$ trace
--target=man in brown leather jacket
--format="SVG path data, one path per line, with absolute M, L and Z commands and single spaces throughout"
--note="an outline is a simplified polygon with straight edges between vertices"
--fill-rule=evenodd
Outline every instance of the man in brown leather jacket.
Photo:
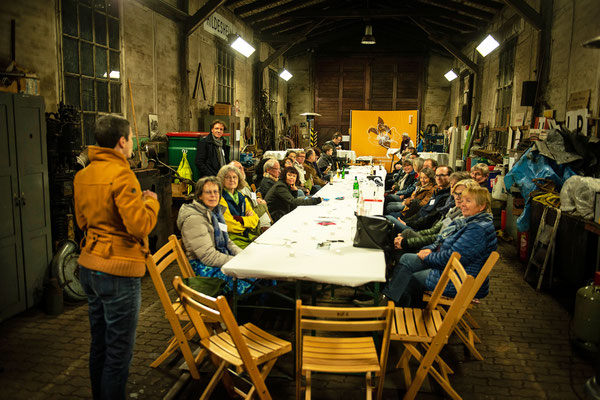
M 89 146 L 90 165 L 77 173 L 74 180 L 75 213 L 78 225 L 86 234 L 79 261 L 80 267 L 80 281 L 88 297 L 91 338 L 89 366 L 93 399 L 125 399 L 127 378 L 132 357 L 141 299 L 141 278 L 145 272 L 145 257 L 147 253 L 141 242 L 155 227 L 160 206 L 155 193 L 150 191 L 142 191 L 139 183 L 127 160 L 132 154 L 133 145 L 131 128 L 128 121 L 118 116 L 104 116 L 97 119 L 95 127 L 96 146 Z

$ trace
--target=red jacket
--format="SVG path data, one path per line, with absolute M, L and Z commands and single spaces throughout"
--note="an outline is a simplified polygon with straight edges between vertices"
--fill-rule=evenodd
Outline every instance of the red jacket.
M 90 165 L 77 173 L 74 180 L 75 213 L 78 226 L 87 233 L 79 259 L 79 264 L 87 268 L 118 276 L 141 277 L 145 272 L 145 256 L 148 252 L 143 248 L 142 241 L 152 230 L 156 223 L 160 204 L 155 198 L 143 197 L 140 185 L 134 173 L 131 169 L 124 155 L 112 149 L 94 146 L 89 146 Z

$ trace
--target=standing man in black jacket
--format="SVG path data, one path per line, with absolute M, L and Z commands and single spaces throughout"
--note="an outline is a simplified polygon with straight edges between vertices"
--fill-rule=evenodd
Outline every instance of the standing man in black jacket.
M 220 120 L 214 120 L 211 125 L 211 133 L 205 137 L 198 139 L 196 158 L 195 163 L 199 172 L 199 178 L 207 176 L 216 176 L 221 167 L 229 163 L 229 158 L 230 146 L 226 145 L 222 137 L 226 127 L 225 123 Z

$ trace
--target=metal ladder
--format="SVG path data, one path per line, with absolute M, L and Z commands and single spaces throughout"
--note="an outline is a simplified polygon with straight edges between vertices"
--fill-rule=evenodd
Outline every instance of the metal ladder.
M 531 251 L 531 255 L 526 268 L 524 276 L 526 280 L 532 265 L 536 267 L 538 271 L 538 280 L 536 288 L 536 292 L 540 290 L 549 258 L 552 255 L 550 274 L 550 284 L 551 286 L 554 260 L 554 245 L 556 233 L 559 225 L 561 214 L 560 209 L 554 209 L 556 212 L 556 217 L 553 225 L 546 224 L 546 219 L 549 208 L 547 205 L 544 209 L 534 243 Z M 537 252 L 546 250 L 543 256 L 543 261 L 541 264 Z

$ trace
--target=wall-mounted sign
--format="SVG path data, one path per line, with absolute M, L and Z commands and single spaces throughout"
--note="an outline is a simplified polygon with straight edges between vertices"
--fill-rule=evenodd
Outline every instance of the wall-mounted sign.
M 216 36 L 217 36 L 227 41 L 227 35 L 235 32 L 235 28 L 233 24 L 229 21 L 219 14 L 215 12 L 211 16 L 207 18 L 203 25 L 205 30 Z

